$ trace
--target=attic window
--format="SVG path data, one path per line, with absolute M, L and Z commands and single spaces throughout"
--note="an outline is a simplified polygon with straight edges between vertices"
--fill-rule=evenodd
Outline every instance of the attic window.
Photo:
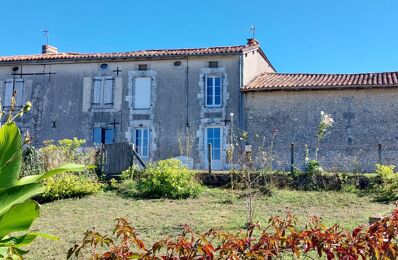
M 147 64 L 139 64 L 138 67 L 139 72 L 140 71 L 144 71 L 148 70 L 148 68 Z
M 181 61 L 175 61 L 174 64 L 174 66 L 180 66 L 181 65 Z
M 102 64 L 101 63 L 100 68 L 104 70 L 108 68 L 108 64 Z
M 218 61 L 209 61 L 209 68 L 218 68 Z

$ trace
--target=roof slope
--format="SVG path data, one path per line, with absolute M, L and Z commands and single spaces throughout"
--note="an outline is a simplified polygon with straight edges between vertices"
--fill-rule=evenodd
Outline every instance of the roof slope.
M 264 73 L 258 76 L 242 89 L 242 91 L 263 91 L 286 90 L 299 90 L 322 89 L 360 88 L 371 88 L 394 87 L 398 87 L 398 72 L 384 72 L 380 73 L 372 73 L 350 74 L 303 74 L 297 73 L 293 74 L 287 73 Z
M 245 45 L 240 45 L 238 46 L 215 47 L 201 48 L 171 49 L 155 50 L 146 50 L 127 52 L 99 53 L 70 53 L 44 54 L 25 55 L 7 56 L 0 56 L 0 63 L 27 61 L 61 60 L 72 60 L 103 59 L 115 59 L 138 58 L 157 58 L 179 56 L 191 56 L 235 54 L 240 53 L 249 46 Z

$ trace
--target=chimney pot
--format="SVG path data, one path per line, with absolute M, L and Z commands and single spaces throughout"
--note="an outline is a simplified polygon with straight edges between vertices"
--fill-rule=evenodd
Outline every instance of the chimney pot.
M 56 47 L 49 45 L 43 45 L 42 48 L 42 54 L 58 54 L 58 49 Z

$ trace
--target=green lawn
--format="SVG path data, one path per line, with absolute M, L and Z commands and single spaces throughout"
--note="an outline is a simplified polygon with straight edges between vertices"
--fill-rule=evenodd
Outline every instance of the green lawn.
M 245 202 L 238 193 L 219 189 L 209 189 L 196 199 L 176 200 L 159 199 L 155 200 L 145 200 L 124 198 L 114 193 L 108 192 L 80 199 L 72 199 L 62 200 L 42 205 L 41 210 L 41 216 L 34 224 L 31 230 L 37 230 L 59 236 L 60 241 L 50 241 L 38 238 L 30 247 L 31 252 L 27 255 L 26 259 L 65 259 L 67 250 L 74 244 L 76 240 L 81 240 L 85 231 L 93 227 L 102 232 L 112 232 L 115 217 L 127 217 L 139 231 L 144 241 L 149 243 L 162 238 L 167 235 L 179 234 L 181 225 L 189 223 L 196 231 L 201 232 L 213 227 L 222 227 L 228 230 L 236 230 L 244 226 L 245 220 Z M 304 192 L 284 190 L 276 190 L 271 197 L 259 197 L 256 202 L 256 220 L 265 223 L 271 215 L 283 215 L 288 208 L 299 217 L 300 224 L 304 224 L 307 218 L 312 215 L 321 216 L 326 224 L 338 223 L 345 227 L 350 228 L 367 222 L 369 215 L 385 214 L 393 209 L 393 205 L 373 203 L 369 197 L 358 197 L 353 193 L 331 192 Z

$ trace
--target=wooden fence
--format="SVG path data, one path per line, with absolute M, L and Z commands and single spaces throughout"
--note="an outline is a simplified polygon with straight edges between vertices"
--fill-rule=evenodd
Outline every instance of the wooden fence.
M 127 169 L 134 164 L 134 157 L 140 165 L 145 168 L 145 164 L 136 152 L 131 144 L 127 142 L 123 142 L 121 143 L 105 144 L 100 147 L 100 159 L 99 166 L 102 174 L 106 175 L 108 177 L 118 175 L 123 171 Z

